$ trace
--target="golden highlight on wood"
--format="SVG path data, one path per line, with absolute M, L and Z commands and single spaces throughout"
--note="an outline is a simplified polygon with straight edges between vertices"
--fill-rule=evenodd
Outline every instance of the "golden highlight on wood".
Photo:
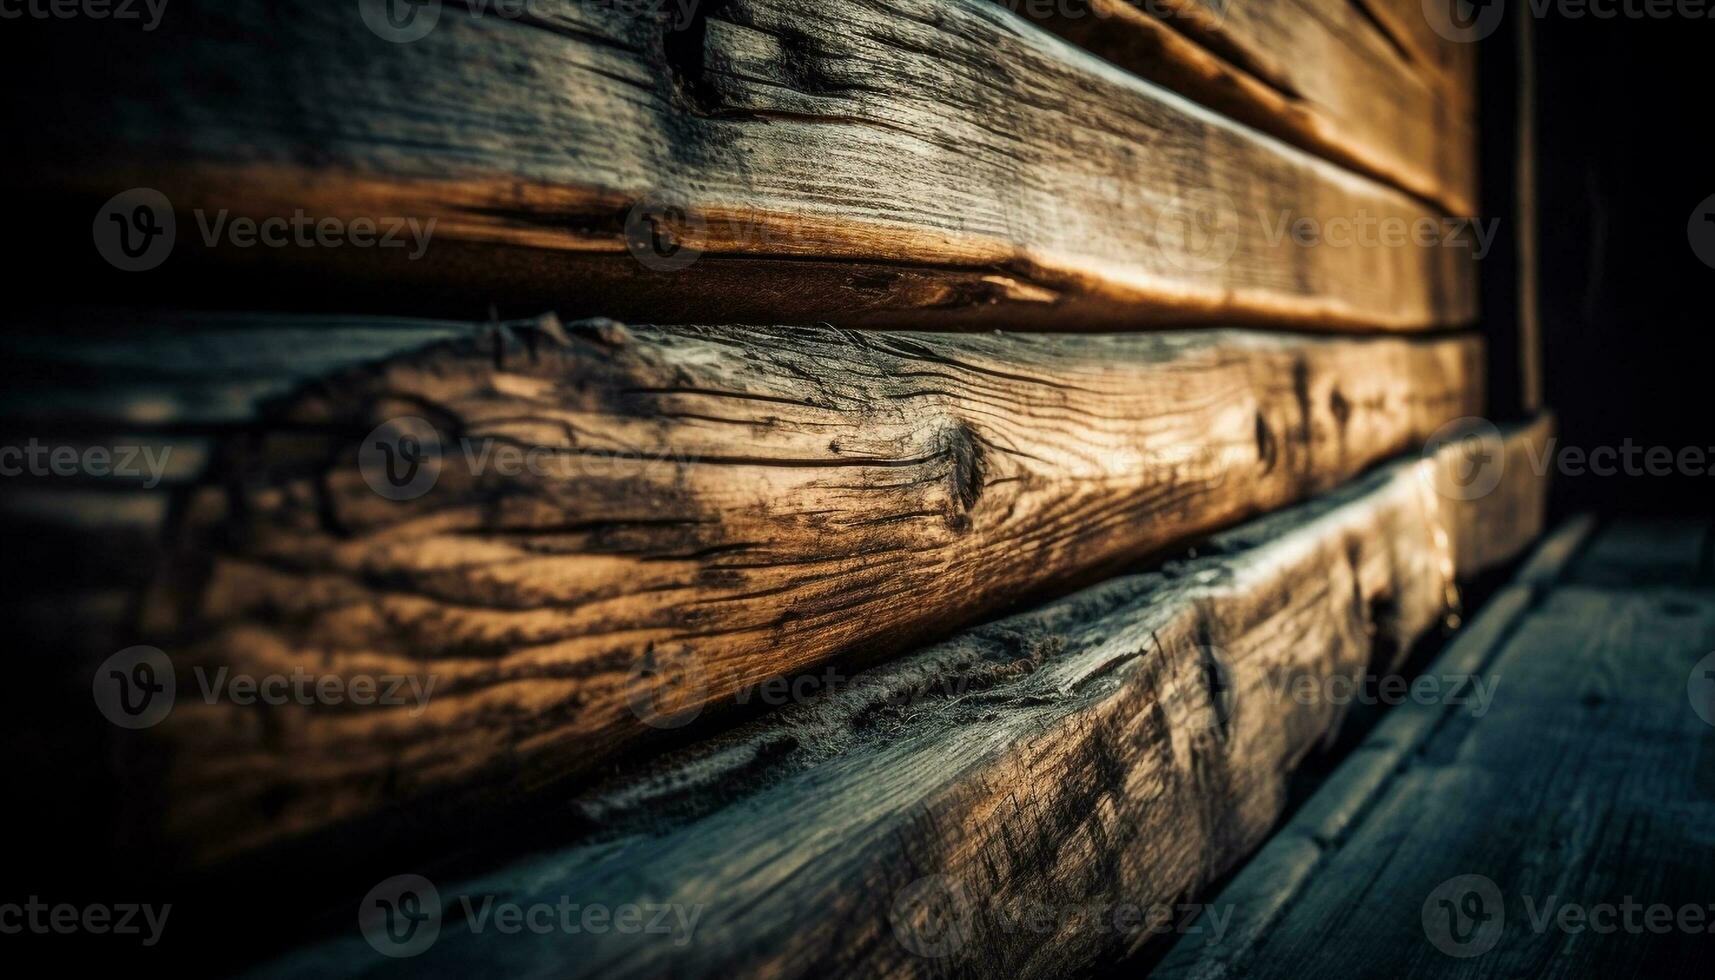
M 864 333 L 821 328 L 623 326 L 609 321 L 472 326 L 280 318 L 126 324 L 87 348 L 48 348 L 53 355 L 122 362 L 128 383 L 87 408 L 81 431 L 119 430 L 146 412 L 159 440 L 181 430 L 207 461 L 181 484 L 6 496 L 7 510 L 105 550 L 128 537 L 90 524 L 136 513 L 140 556 L 109 571 L 105 617 L 84 615 L 80 634 L 166 649 L 181 672 L 409 677 L 435 686 L 425 705 L 251 708 L 189 697 L 149 737 L 165 745 L 166 836 L 212 858 L 443 794 L 532 785 L 587 774 L 642 738 L 716 713 L 746 686 L 828 662 L 897 652 L 1026 596 L 1061 590 L 1181 541 L 1332 488 L 1386 457 L 1415 452 L 1443 422 L 1481 412 L 1479 340 L 1320 339 L 1227 331 L 1118 335 Z M 259 351 L 267 387 L 231 376 L 240 351 Z M 52 413 L 55 396 L 24 385 L 15 397 Z

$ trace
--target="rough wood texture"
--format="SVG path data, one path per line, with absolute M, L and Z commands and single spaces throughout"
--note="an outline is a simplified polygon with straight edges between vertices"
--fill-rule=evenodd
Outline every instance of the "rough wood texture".
M 1222 331 L 1131 335 L 889 334 L 814 328 L 628 328 L 607 320 L 562 327 L 553 317 L 511 327 L 266 320 L 126 324 L 78 339 L 35 337 L 14 353 L 8 408 L 18 432 L 113 433 L 141 423 L 154 439 L 193 438 L 205 463 L 151 491 L 116 481 L 11 483 L 4 499 L 9 524 L 29 529 L 18 559 L 70 565 L 77 595 L 49 602 L 34 573 L 19 573 L 10 602 L 57 626 L 56 642 L 160 645 L 180 666 L 268 673 L 301 666 L 335 675 L 405 673 L 437 680 L 428 709 L 258 710 L 186 699 L 144 744 L 164 743 L 170 837 L 210 857 L 488 781 L 512 788 L 589 772 L 630 742 L 766 678 L 906 646 L 1035 592 L 1065 589 L 1107 568 L 1335 486 L 1381 459 L 1416 450 L 1444 421 L 1480 411 L 1481 344 L 1475 338 L 1324 340 Z M 419 498 L 393 502 L 371 489 L 357 458 L 380 422 L 416 415 L 439 430 L 439 480 Z M 126 379 L 79 406 L 61 385 L 91 361 Z M 536 471 L 474 461 L 540 447 Z M 248 351 L 260 352 L 249 377 L 225 374 Z M 116 561 L 115 543 L 130 541 L 137 553 Z M 247 399 L 281 390 L 247 415 Z
M 1394 753 L 1403 736 L 1413 742 L 1378 779 L 1348 779 L 1349 762 L 1287 829 L 1214 902 L 1254 921 L 1216 949 L 1181 942 L 1156 974 L 1175 978 L 1335 976 L 1356 971 L 1369 975 L 1497 978 L 1539 973 L 1545 964 L 1572 963 L 1591 975 L 1622 977 L 1690 976 L 1706 969 L 1710 897 L 1715 894 L 1714 728 L 1689 698 L 1710 689 L 1697 672 L 1715 648 L 1715 574 L 1707 563 L 1712 531 L 1708 521 L 1619 523 L 1601 530 L 1561 577 L 1536 580 L 1512 626 L 1468 666 L 1500 687 L 1483 717 L 1447 708 L 1388 719 L 1353 760 Z M 1557 917 L 1566 904 L 1590 910 L 1568 932 Z M 1487 893 L 1443 884 L 1467 875 L 1489 879 Z M 1694 930 L 1679 926 L 1685 905 L 1699 908 Z M 1669 924 L 1644 909 L 1667 906 Z M 1449 930 L 1450 909 L 1467 917 Z
M 575 808 L 599 829 L 597 836 L 472 877 L 436 881 L 450 914 L 437 944 L 405 969 L 608 976 L 1076 976 L 1142 945 L 1155 934 L 1137 927 L 1106 928 L 1098 909 L 1171 907 L 1221 875 L 1264 838 L 1285 803 L 1287 774 L 1341 723 L 1344 705 L 1284 695 L 1288 682 L 1388 671 L 1447 614 L 1448 571 L 1470 576 L 1481 566 L 1437 543 L 1463 539 L 1456 527 L 1478 528 L 1494 545 L 1488 561 L 1522 550 L 1539 530 L 1544 482 L 1522 465 L 1511 466 L 1494 494 L 1468 501 L 1436 500 L 1427 472 L 1456 464 L 1457 446 L 1430 460 L 1392 466 L 1313 504 L 1211 539 L 1204 555 L 1109 582 L 852 678 L 846 684 L 580 799 Z M 570 934 L 494 937 L 458 928 L 457 895 L 522 903 L 668 903 L 701 912 L 693 935 Z M 267 973 L 324 976 L 389 971 L 373 949 L 350 933 L 288 958 Z M 1513 463 L 1524 460 L 1524 432 L 1505 444 Z
M 1473 114 L 1474 64 L 1462 46 L 1429 34 L 1446 66 L 1422 63 L 1366 4 L 1344 0 L 1286 0 L 1274 3 L 1247 3 L 1240 0 L 1154 0 L 1147 6 L 1127 0 L 1091 0 L 1084 4 L 1062 5 L 1038 22 L 1081 47 L 1228 116 L 1336 162 L 1402 188 L 1459 215 L 1477 215 L 1476 121 Z M 1021 0 L 996 0 L 1023 13 L 1031 9 Z
M 687 25 L 623 14 L 614 4 L 539 0 L 528 17 L 473 16 L 449 3 L 432 34 L 410 44 L 389 44 L 364 28 L 352 3 L 180 0 L 148 44 L 116 52 L 95 44 L 68 47 L 16 79 L 47 94 L 22 108 L 41 117 L 26 176 L 97 204 L 137 184 L 161 189 L 180 211 L 180 245 L 170 263 L 215 262 L 213 270 L 376 277 L 393 287 L 460 284 L 484 300 L 524 277 L 561 309 L 656 320 L 695 295 L 705 318 L 910 325 L 1014 322 L 1077 327 L 1173 322 L 1396 330 L 1466 326 L 1476 318 L 1472 249 L 1404 243 L 1365 248 L 1302 244 L 1289 232 L 1294 221 L 1415 221 L 1436 215 L 1418 200 L 1228 121 L 1080 51 L 984 0 L 710 0 Z M 376 250 L 204 248 L 193 209 L 236 216 L 409 216 L 438 222 L 422 262 Z M 649 271 L 626 252 L 627 235 L 648 242 L 658 230 L 660 246 L 708 253 L 684 271 Z M 684 205 L 689 217 L 642 220 L 642 203 Z M 746 264 L 761 258 L 783 279 L 763 291 Z
M 1316 873 L 1326 852 L 1343 840 L 1381 794 L 1457 707 L 1442 703 L 1411 702 L 1390 710 L 1359 748 L 1349 755 L 1294 815 L 1212 900 L 1227 922 L 1226 936 L 1217 944 L 1177 943 L 1150 975 L 1171 978 L 1243 975 L 1240 964 L 1287 912 L 1289 906 Z M 1480 614 L 1423 673 L 1439 677 L 1483 677 L 1499 693 L 1498 682 L 1485 673 L 1502 645 L 1588 540 L 1595 521 L 1587 516 L 1567 523 L 1541 544 L 1524 567 L 1486 602 Z

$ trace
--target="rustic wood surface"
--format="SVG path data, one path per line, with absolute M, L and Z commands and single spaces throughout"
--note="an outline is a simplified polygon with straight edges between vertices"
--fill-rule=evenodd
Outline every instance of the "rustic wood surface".
M 558 309 L 664 322 L 695 296 L 701 321 L 1040 325 L 1082 328 L 1171 321 L 1389 331 L 1466 326 L 1476 318 L 1473 249 L 1417 244 L 1410 223 L 1439 216 L 1423 202 L 1220 117 L 1079 50 L 985 0 L 710 0 L 687 21 L 627 15 L 622 4 L 538 0 L 522 18 L 446 5 L 433 32 L 413 43 L 390 43 L 367 29 L 352 3 L 179 0 L 149 41 L 113 49 L 64 31 L 41 38 L 45 55 L 1 71 L 44 96 L 19 107 L 35 138 L 21 177 L 95 207 L 137 185 L 161 190 L 178 211 L 178 243 L 168 266 L 206 269 L 191 289 L 215 288 L 235 272 L 269 284 L 369 278 L 403 294 L 457 285 L 484 301 L 522 283 Z M 202 242 L 224 209 L 227 219 L 408 217 L 437 223 L 420 262 L 405 250 L 236 247 Z M 1400 222 L 1400 240 L 1371 247 L 1302 243 L 1292 230 L 1298 222 Z M 627 242 L 682 258 L 702 257 L 678 272 L 632 258 Z M 759 259 L 775 283 L 759 290 Z
M 1445 421 L 1480 411 L 1481 344 L 1473 338 L 1325 340 L 1225 331 L 1130 335 L 886 334 L 815 328 L 629 328 L 607 320 L 562 326 L 550 317 L 508 326 L 268 319 L 119 322 L 78 340 L 12 340 L 6 411 L 16 432 L 87 439 L 141 425 L 148 441 L 188 446 L 156 488 L 125 480 L 8 482 L 0 511 L 21 533 L 7 601 L 66 664 L 144 642 L 169 651 L 182 676 L 199 668 L 265 674 L 301 667 L 336 676 L 405 674 L 437 682 L 427 710 L 249 708 L 185 697 L 164 723 L 127 743 L 162 764 L 161 790 L 169 839 L 207 859 L 403 804 L 420 815 L 423 797 L 495 783 L 507 791 L 590 772 L 640 737 L 662 735 L 761 680 L 899 650 L 1034 593 L 1065 591 L 1121 563 L 1335 486 L 1381 459 L 1415 450 Z M 439 477 L 421 497 L 395 502 L 374 491 L 359 457 L 379 424 L 404 415 L 437 429 Z M 64 389 L 65 377 L 115 379 L 92 398 Z M 146 832 L 160 815 L 128 814 L 126 827 Z
M 1506 977 L 1540 973 L 1551 964 L 1576 964 L 1579 974 L 1620 977 L 1691 976 L 1705 968 L 1715 892 L 1715 730 L 1690 699 L 1711 689 L 1697 671 L 1715 649 L 1715 535 L 1708 521 L 1621 521 L 1600 530 L 1562 573 L 1519 583 L 1512 622 L 1456 665 L 1494 684 L 1493 707 L 1480 717 L 1444 705 L 1392 715 L 1300 814 L 1213 903 L 1244 923 L 1222 946 L 1180 942 L 1155 975 L 1181 977 L 1348 975 Z M 1586 910 L 1569 931 L 1558 917 L 1566 904 Z M 1679 909 L 1697 906 L 1697 927 L 1686 932 Z M 1669 924 L 1644 909 L 1667 906 Z M 1471 889 L 1443 883 L 1471 875 Z
M 1446 64 L 1423 64 L 1367 5 L 1343 0 L 1289 0 L 1273 3 L 1185 0 L 1091 0 L 1087 3 L 1052 6 L 1050 16 L 1030 18 L 1085 49 L 1221 113 L 1345 166 L 1418 195 L 1457 215 L 1477 215 L 1476 126 L 1471 48 L 1430 35 Z M 1022 0 L 996 0 L 1028 17 L 1031 7 Z
M 1200 556 L 1109 582 L 831 685 L 778 713 L 576 799 L 571 807 L 593 836 L 460 881 L 425 868 L 448 911 L 437 943 L 416 960 L 385 961 L 341 918 L 342 936 L 285 958 L 263 973 L 322 976 L 476 969 L 540 976 L 1055 976 L 1078 975 L 1161 934 L 1139 926 L 1165 906 L 1179 923 L 1179 903 L 1222 874 L 1265 837 L 1284 805 L 1287 775 L 1339 726 L 1347 706 L 1334 698 L 1289 696 L 1294 683 L 1389 672 L 1448 615 L 1449 572 L 1466 577 L 1525 548 L 1540 529 L 1545 482 L 1524 464 L 1526 440 L 1547 437 L 1547 423 L 1507 437 L 1508 468 L 1494 493 L 1464 501 L 1435 499 L 1430 470 L 1455 466 L 1463 447 L 1385 469 L 1318 501 L 1212 538 Z M 458 896 L 528 905 L 657 903 L 698 913 L 696 929 L 669 935 L 562 933 L 504 936 L 469 929 Z M 1484 556 L 1447 551 L 1467 525 L 1491 542 Z M 1106 917 L 1123 905 L 1140 911 L 1128 926 Z

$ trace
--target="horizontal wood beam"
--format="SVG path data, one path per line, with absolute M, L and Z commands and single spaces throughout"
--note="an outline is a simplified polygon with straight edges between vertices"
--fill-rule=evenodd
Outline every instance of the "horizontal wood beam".
M 1511 626 L 1478 648 L 1449 650 L 1461 661 L 1429 669 L 1471 675 L 1495 692 L 1487 711 L 1454 705 L 1413 705 L 1389 716 L 1214 902 L 1233 911 L 1234 927 L 1219 945 L 1180 942 L 1155 974 L 1179 980 L 1329 976 L 1356 969 L 1388 976 L 1443 974 L 1453 962 L 1477 977 L 1515 976 L 1547 961 L 1600 962 L 1605 976 L 1634 977 L 1696 973 L 1708 947 L 1705 897 L 1715 885 L 1715 812 L 1709 807 L 1715 732 L 1709 722 L 1706 669 L 1715 639 L 1715 597 L 1707 555 L 1715 530 L 1707 517 L 1666 520 L 1618 519 L 1561 546 L 1558 562 L 1536 563 L 1537 578 L 1507 586 L 1517 608 Z M 1539 908 L 1606 908 L 1614 926 L 1569 925 Z M 1461 904 L 1484 913 L 1474 921 L 1448 915 Z M 1695 925 L 1675 925 L 1687 906 L 1699 909 Z M 1668 910 L 1646 927 L 1644 909 Z
M 1472 243 L 1423 245 L 1413 228 L 1440 215 L 1422 202 L 1223 118 L 1086 54 L 985 0 L 709 0 L 689 20 L 629 15 L 622 4 L 535 0 L 524 17 L 445 4 L 433 30 L 413 43 L 392 43 L 366 28 L 353 3 L 180 0 L 146 45 L 114 47 L 68 31 L 43 32 L 38 56 L 0 75 L 53 96 L 27 102 L 20 125 L 37 134 L 21 178 L 94 210 L 135 186 L 159 190 L 177 216 L 177 240 L 162 272 L 178 268 L 199 296 L 237 275 L 304 303 L 304 282 L 354 295 L 382 283 L 405 300 L 423 290 L 473 303 L 523 294 L 559 309 L 664 322 L 795 322 L 904 326 L 1017 325 L 1080 329 L 1191 322 L 1345 330 L 1411 330 L 1468 326 L 1476 316 Z M 234 242 L 231 221 L 296 218 L 410 218 L 431 231 L 425 248 L 275 247 Z M 1369 244 L 1340 244 L 1353 224 L 1399 231 Z M 125 297 L 163 278 L 125 276 Z M 682 317 L 693 296 L 703 319 Z
M 1328 682 L 1389 673 L 1447 617 L 1452 584 L 1520 553 L 1541 530 L 1546 482 L 1529 468 L 1527 446 L 1551 432 L 1541 421 L 1493 446 L 1507 462 L 1491 494 L 1455 500 L 1430 488 L 1468 465 L 1462 445 L 1377 472 L 1315 503 L 1213 538 L 1206 553 L 1151 573 L 1122 577 L 869 671 L 638 776 L 618 779 L 570 806 L 594 828 L 589 838 L 471 875 L 422 869 L 441 894 L 449 925 L 415 963 L 441 969 L 612 976 L 828 975 L 1063 976 L 1087 973 L 1168 933 L 1186 918 L 1179 907 L 1263 841 L 1287 802 L 1287 776 L 1340 726 L 1348 705 Z M 695 924 L 671 933 L 633 934 L 550 931 L 496 939 L 461 927 L 457 896 L 517 903 L 668 906 Z M 370 969 L 380 956 L 342 917 L 343 935 L 274 964 L 280 975 L 354 975 Z M 1476 539 L 1489 543 L 1480 555 L 1448 543 Z
M 1225 331 L 1102 335 L 863 333 L 822 328 L 624 326 L 607 320 L 562 325 L 552 317 L 504 326 L 276 317 L 116 320 L 100 330 L 37 329 L 4 341 L 9 381 L 4 406 L 13 440 L 178 446 L 160 477 L 8 480 L 0 514 L 19 533 L 8 602 L 53 648 L 102 656 L 140 642 L 168 650 L 186 694 L 156 728 L 124 735 L 151 787 L 126 796 L 161 804 L 123 823 L 210 860 L 397 808 L 423 816 L 430 803 L 582 777 L 640 741 L 735 707 L 743 689 L 773 676 L 900 651 L 1027 596 L 1063 590 L 1138 558 L 1338 485 L 1384 458 L 1415 451 L 1445 422 L 1481 412 L 1481 343 L 1476 337 L 1335 339 Z M 336 678 L 407 676 L 436 686 L 424 705 L 262 708 L 190 696 L 190 677 L 220 670 L 263 676 L 300 669 Z
M 1430 34 L 1440 64 L 1425 64 L 1368 4 L 1342 0 L 1289 0 L 1265 4 L 1204 0 L 1105 0 L 1034 6 L 1025 0 L 995 0 L 1085 49 L 1234 119 L 1344 166 L 1415 194 L 1456 215 L 1477 215 L 1475 80 L 1470 47 Z
M 1232 975 L 1254 955 L 1322 866 L 1330 845 L 1347 840 L 1397 776 L 1412 769 L 1412 760 L 1454 712 L 1467 705 L 1413 702 L 1388 713 L 1366 739 L 1212 901 L 1224 911 L 1230 909 L 1227 934 L 1219 944 L 1178 942 L 1151 974 L 1179 980 L 1209 980 Z M 1587 515 L 1561 526 L 1542 542 L 1516 577 L 1491 596 L 1478 618 L 1425 669 L 1430 675 L 1481 678 L 1497 684 L 1490 670 L 1495 656 L 1590 538 L 1595 522 Z

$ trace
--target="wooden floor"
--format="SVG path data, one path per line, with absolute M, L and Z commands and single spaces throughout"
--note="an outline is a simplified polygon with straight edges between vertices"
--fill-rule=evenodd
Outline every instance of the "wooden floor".
M 1357 751 L 1210 905 L 1225 918 L 1224 936 L 1184 935 L 1154 976 L 1707 977 L 1715 938 L 1715 610 L 1710 522 L 1618 521 L 1594 529 L 1575 524 L 1561 531 L 1426 673 L 1441 676 L 1475 674 L 1491 686 L 1489 705 L 1410 705 L 1394 710 Z

